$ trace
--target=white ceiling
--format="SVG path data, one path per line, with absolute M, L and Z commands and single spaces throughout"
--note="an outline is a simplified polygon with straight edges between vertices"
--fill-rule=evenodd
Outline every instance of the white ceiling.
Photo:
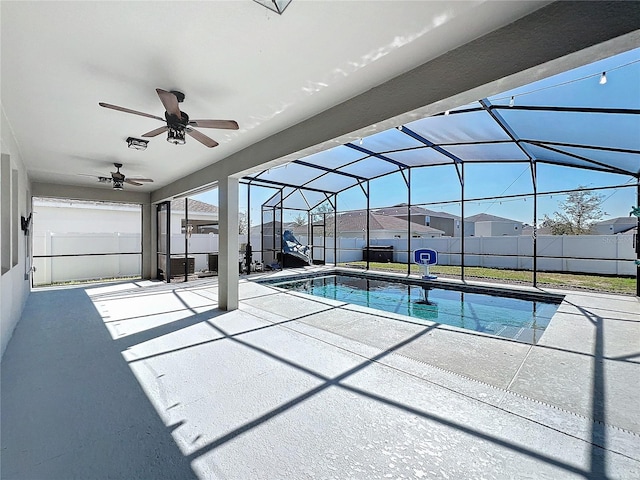
M 151 191 L 171 183 L 323 111 L 544 6 L 547 2 L 316 1 L 294 0 L 281 17 L 250 0 L 222 1 L 38 2 L 0 1 L 1 39 L 1 105 L 31 181 L 110 188 L 78 173 L 108 175 L 115 161 L 123 163 L 125 175 L 152 177 L 156 182 L 132 190 Z M 169 145 L 164 134 L 152 139 L 144 152 L 128 149 L 124 140 L 163 125 L 159 121 L 101 108 L 97 102 L 106 102 L 163 117 L 164 110 L 154 88 L 183 91 L 187 96 L 181 107 L 193 119 L 235 119 L 241 127 L 238 131 L 201 129 L 221 144 L 210 150 L 188 136 L 186 146 Z

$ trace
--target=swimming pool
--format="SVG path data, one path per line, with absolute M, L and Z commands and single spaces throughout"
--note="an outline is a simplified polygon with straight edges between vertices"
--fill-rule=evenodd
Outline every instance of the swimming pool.
M 271 285 L 308 294 L 408 316 L 417 322 L 426 321 L 440 323 L 533 344 L 537 343 L 558 307 L 561 298 L 529 299 L 433 287 L 426 283 L 420 285 L 388 280 L 365 278 L 357 276 L 337 274 L 301 279 L 266 282 Z

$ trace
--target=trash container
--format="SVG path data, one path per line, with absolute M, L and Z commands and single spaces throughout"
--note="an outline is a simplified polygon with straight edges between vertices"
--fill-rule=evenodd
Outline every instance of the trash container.
M 393 262 L 393 245 L 371 245 L 363 247 L 363 260 L 365 261 L 387 263 Z
M 211 272 L 217 272 L 218 270 L 218 253 L 211 253 L 209 254 L 208 255 L 208 270 Z

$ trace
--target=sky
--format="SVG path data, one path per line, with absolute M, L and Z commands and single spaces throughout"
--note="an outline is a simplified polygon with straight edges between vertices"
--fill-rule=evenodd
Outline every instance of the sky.
M 495 105 L 513 105 L 619 108 L 640 110 L 640 48 L 488 98 Z M 496 200 L 465 201 L 465 217 L 479 213 L 485 213 L 533 224 L 533 186 L 529 163 L 501 163 L 465 164 L 465 199 L 494 196 L 530 195 L 526 197 Z M 590 115 L 578 115 L 568 112 L 549 118 L 543 116 L 533 125 L 527 125 L 527 131 L 533 138 L 579 144 L 590 144 L 635 150 L 640 150 L 640 115 L 608 115 L 606 122 L 589 120 Z M 544 164 L 537 164 L 538 192 L 548 192 L 586 187 L 593 188 L 604 186 L 618 187 L 597 191 L 602 197 L 603 219 L 626 216 L 637 203 L 636 179 L 629 176 Z M 411 168 L 411 205 L 424 204 L 425 208 L 460 215 L 460 183 L 454 165 Z M 386 207 L 408 202 L 406 185 L 402 175 L 396 173 L 370 181 L 370 208 Z M 338 211 L 366 208 L 366 200 L 361 189 L 357 186 L 338 195 Z M 259 225 L 261 206 L 277 190 L 253 186 L 251 190 L 251 225 Z M 544 194 L 538 196 L 538 222 L 560 210 L 559 204 L 566 199 L 566 195 Z M 513 128 L 523 123 L 522 111 L 504 109 L 499 111 Z M 192 198 L 218 205 L 217 191 L 198 194 Z M 240 210 L 247 212 L 247 185 L 240 185 Z M 633 167 L 637 161 L 640 169 L 640 154 L 622 160 Z M 290 221 L 302 212 L 285 210 L 284 221 Z M 607 83 L 601 85 L 602 72 L 606 72 Z M 487 129 L 491 126 L 479 124 L 472 128 Z M 449 119 L 460 118 L 465 114 L 449 115 Z

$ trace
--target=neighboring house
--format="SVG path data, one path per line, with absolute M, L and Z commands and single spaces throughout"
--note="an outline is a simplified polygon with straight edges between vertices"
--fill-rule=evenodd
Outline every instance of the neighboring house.
M 491 237 L 492 236 L 518 236 L 522 234 L 523 227 L 523 223 L 510 219 L 482 213 L 465 218 L 465 236 Z
M 594 224 L 591 230 L 593 234 L 600 235 L 607 235 L 625 233 L 637 227 L 637 217 L 617 217 L 598 222 Z
M 409 234 L 413 238 L 433 238 L 443 236 L 444 231 L 428 226 L 408 221 L 404 218 L 372 212 L 369 213 L 369 225 L 370 239 L 378 239 L 407 238 Z M 362 210 L 341 213 L 337 214 L 338 222 L 337 228 L 338 232 L 338 236 L 346 238 L 365 238 L 367 226 L 367 218 L 366 211 Z M 333 224 L 333 217 L 327 219 L 327 231 L 332 232 L 334 227 Z
M 374 212 L 399 218 L 406 220 L 410 218 L 410 222 L 431 227 L 435 229 L 443 231 L 443 236 L 457 237 L 461 235 L 461 226 L 460 217 L 455 215 L 440 211 L 435 211 L 416 206 L 411 206 L 409 214 L 406 204 L 401 204 L 391 207 L 383 208 L 374 210 Z
M 188 223 L 193 226 L 192 233 L 218 233 L 219 213 L 217 206 L 189 198 L 188 201 Z M 184 233 L 185 225 L 185 198 L 171 201 L 171 229 L 172 233 Z
M 293 222 L 275 222 L 275 232 L 278 236 L 285 230 L 289 230 L 293 232 L 294 236 L 307 235 L 308 231 L 307 225 L 298 225 Z M 255 225 L 251 227 L 250 232 L 251 237 L 258 237 L 262 234 L 267 235 L 272 235 L 274 232 L 274 222 L 267 222 L 267 223 Z
M 552 232 L 550 227 L 538 226 L 537 231 L 537 235 L 552 235 Z M 526 224 L 524 224 L 522 230 L 522 235 L 527 235 L 531 236 L 533 233 L 533 226 Z

